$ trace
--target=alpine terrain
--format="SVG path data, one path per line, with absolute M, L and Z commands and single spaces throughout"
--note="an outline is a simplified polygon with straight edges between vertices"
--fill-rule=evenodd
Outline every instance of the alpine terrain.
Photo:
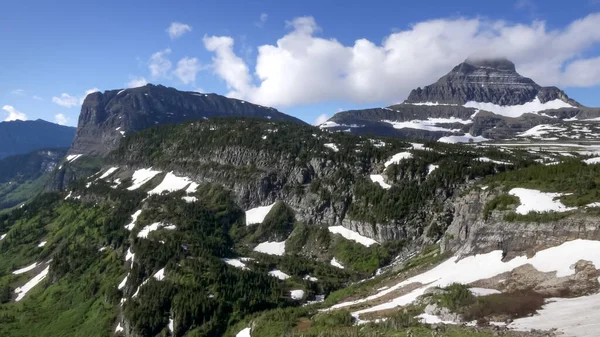
M 52 123 L 40 119 L 32 121 L 24 121 L 18 120 L 7 122 L 0 122 L 0 159 L 9 156 L 20 154 L 28 153 L 35 150 L 47 148 L 67 148 L 71 146 L 75 135 L 75 128 Z
M 549 142 L 546 131 L 561 140 L 576 131 L 577 139 L 590 139 L 598 110 L 583 107 L 556 88 L 541 87 L 517 74 L 511 61 L 495 60 L 467 60 L 434 84 L 412 92 L 406 102 L 388 108 L 343 112 L 317 128 L 271 108 L 221 96 L 151 85 L 88 94 L 82 106 L 75 140 L 71 148 L 41 150 L 0 161 L 0 197 L 5 210 L 0 213 L 0 336 L 225 336 L 229 337 L 330 336 L 492 337 L 593 336 L 600 330 L 600 226 L 600 146 L 592 142 Z M 545 142 L 477 142 L 489 139 L 523 139 L 529 137 L 545 137 Z
M 517 73 L 515 66 L 510 60 L 500 59 L 468 59 L 456 66 L 436 82 L 423 88 L 414 89 L 403 103 L 381 108 L 339 112 L 319 127 L 326 129 L 350 132 L 356 134 L 372 134 L 382 136 L 395 136 L 433 140 L 450 143 L 465 142 L 478 142 L 509 139 L 516 140 L 537 139 L 560 140 L 597 140 L 600 122 L 600 108 L 589 108 L 583 106 L 555 87 L 543 87 Z

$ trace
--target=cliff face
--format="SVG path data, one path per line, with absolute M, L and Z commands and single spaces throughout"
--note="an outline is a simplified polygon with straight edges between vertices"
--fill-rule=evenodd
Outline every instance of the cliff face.
M 464 256 L 489 252 L 500 249 L 504 251 L 506 258 L 524 255 L 532 256 L 535 252 L 550 247 L 559 245 L 567 241 L 577 239 L 600 240 L 600 226 L 595 216 L 583 214 L 575 214 L 566 218 L 545 223 L 511 222 L 504 220 L 505 212 L 497 211 L 492 212 L 486 221 L 483 216 L 485 204 L 496 195 L 489 191 L 474 191 L 459 199 L 454 202 L 454 217 L 441 244 L 442 250 Z
M 180 123 L 185 121 L 196 120 L 214 117 L 252 117 L 292 121 L 303 123 L 302 121 L 282 113 L 273 108 L 266 107 L 214 94 L 205 94 L 194 92 L 183 92 L 175 89 L 150 84 L 137 88 L 92 93 L 87 96 L 82 106 L 76 135 L 70 153 L 97 156 L 104 156 L 117 147 L 121 139 L 135 132 L 158 125 Z

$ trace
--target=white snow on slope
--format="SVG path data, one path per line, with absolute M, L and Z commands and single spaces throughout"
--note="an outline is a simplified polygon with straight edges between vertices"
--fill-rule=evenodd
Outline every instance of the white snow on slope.
M 335 257 L 334 256 L 330 262 L 331 265 L 338 268 L 343 269 L 344 269 L 344 267 L 341 263 L 337 261 Z
M 446 321 L 435 315 L 425 313 L 419 314 L 421 315 L 416 316 L 419 320 L 421 322 L 427 324 L 457 324 L 456 322 L 452 321 Z
M 493 277 L 526 264 L 530 264 L 540 272 L 556 272 L 557 278 L 574 274 L 573 265 L 580 260 L 591 261 L 597 269 L 600 265 L 600 254 L 596 253 L 600 250 L 600 241 L 585 240 L 577 239 L 540 251 L 530 259 L 525 256 L 519 256 L 507 262 L 502 262 L 502 251 L 498 250 L 485 254 L 470 256 L 461 259 L 454 257 L 442 263 L 430 270 L 401 282 L 374 295 L 359 300 L 337 304 L 331 308 L 341 308 L 379 298 L 413 283 L 420 283 L 424 285 L 407 294 L 393 299 L 385 303 L 353 313 L 356 317 L 362 313 L 377 311 L 393 308 L 411 303 L 424 293 L 426 289 L 433 287 L 445 287 L 453 283 L 469 284 L 476 281 Z
M 269 241 L 258 244 L 253 250 L 255 250 L 254 251 L 267 254 L 270 255 L 275 255 L 280 256 L 284 255 L 285 251 L 285 241 L 279 242 L 267 242 Z
M 329 232 L 342 235 L 345 239 L 354 241 L 367 247 L 379 243 L 372 239 L 362 235 L 354 231 L 348 229 L 342 226 L 330 226 L 328 228 Z
M 16 295 L 17 293 L 17 298 L 14 300 L 17 302 L 24 298 L 25 295 L 33 288 L 43 280 L 45 279 L 49 271 L 49 267 L 48 265 L 45 269 L 24 285 L 21 287 L 17 287 L 15 290 Z
M 411 143 L 411 147 L 414 149 L 420 150 L 424 150 L 425 149 L 425 145 L 424 144 L 416 143 Z
M 387 184 L 384 180 L 384 177 L 381 175 L 370 175 L 371 182 L 378 183 L 382 188 L 387 189 L 391 188 L 391 185 Z
M 39 243 L 37 247 L 44 247 L 46 245 L 47 241 L 43 241 Z
M 552 131 L 565 131 L 568 129 L 552 125 L 542 124 L 534 127 L 524 132 L 517 135 L 517 137 L 540 137 Z
M 408 103 L 404 103 L 403 101 L 403 104 L 417 105 L 420 106 L 457 106 L 457 104 L 446 103 L 430 102 L 422 102 Z
M 409 159 L 413 157 L 413 155 L 409 152 L 401 152 L 392 156 L 389 160 L 384 163 L 384 165 L 386 168 L 390 165 L 399 163 L 401 160 L 405 159 Z
M 336 144 L 332 143 L 328 143 L 324 144 L 324 146 L 334 151 L 334 152 L 338 152 L 339 150 L 338 146 Z
M 161 281 L 165 278 L 165 268 L 162 268 L 153 275 L 153 276 L 156 280 Z
M 197 197 L 191 196 L 185 196 L 181 198 L 188 203 L 192 203 L 197 201 Z
M 509 194 L 518 197 L 521 203 L 517 208 L 515 213 L 522 214 L 527 214 L 530 212 L 563 212 L 577 209 L 572 207 L 567 207 L 558 200 L 554 200 L 564 194 L 560 193 L 547 193 L 532 189 L 518 188 L 514 188 L 509 191 Z
M 151 195 L 156 194 L 161 194 L 164 192 L 168 192 L 168 193 L 180 190 L 189 186 L 192 182 L 190 178 L 186 177 L 179 177 L 175 175 L 171 172 L 168 172 L 165 176 L 162 182 L 156 187 L 152 190 L 147 193 Z
M 473 288 L 469 288 L 470 292 L 475 296 L 485 296 L 495 294 L 500 294 L 501 292 L 495 289 L 491 289 L 483 288 L 471 287 Z
M 142 211 L 143 210 L 138 210 L 131 215 L 132 220 L 129 224 L 124 226 L 127 230 L 132 231 L 135 226 L 137 219 L 141 213 Z
M 131 251 L 131 247 L 129 247 L 127 252 L 126 254 L 125 261 L 131 260 L 131 266 L 133 266 L 134 259 L 136 254 Z
M 2 240 L 6 237 L 7 233 L 3 234 L 0 236 L 0 242 Z
M 159 222 L 146 226 L 138 233 L 137 237 L 140 238 L 147 238 L 150 232 L 163 228 L 163 229 L 172 230 L 177 228 L 173 225 L 168 224 L 164 223 L 157 223 Z
M 600 202 L 592 202 L 594 203 L 590 203 L 585 206 L 587 207 L 600 207 Z M 599 281 L 600 283 L 600 280 Z
M 83 155 L 81 154 L 76 154 L 72 155 L 68 155 L 66 158 L 67 162 L 71 163 L 72 162 L 76 160 L 77 159 Z
M 567 337 L 597 337 L 600 330 L 600 294 L 589 295 L 575 298 L 558 298 L 550 299 L 548 303 L 534 316 L 516 319 L 508 327 L 515 330 L 526 331 L 533 329 L 547 330 L 556 329 L 561 332 Z
M 475 160 L 482 162 L 489 162 L 497 164 L 506 165 L 511 165 L 513 164 L 509 162 L 505 162 L 491 159 L 487 157 L 480 157 Z
M 280 279 L 281 280 L 285 280 L 289 278 L 290 278 L 290 276 L 283 272 L 279 270 L 273 270 L 268 272 L 269 275 Z
M 583 160 L 585 162 L 583 163 L 590 164 L 600 164 L 600 157 L 593 157 L 595 158 L 591 158 Z
M 246 265 L 239 259 L 233 259 L 223 258 L 223 261 L 229 265 L 230 265 L 234 267 L 243 269 L 247 269 Z
M 464 107 L 478 109 L 492 112 L 496 114 L 511 117 L 519 117 L 526 113 L 534 113 L 549 109 L 570 108 L 574 107 L 560 99 L 556 99 L 542 104 L 537 96 L 535 99 L 530 102 L 525 103 L 521 105 L 506 106 L 502 106 L 491 103 L 489 103 L 470 101 L 464 104 Z
M 168 324 L 168 328 L 171 333 L 172 334 L 174 330 L 174 322 L 173 318 L 170 317 L 169 320 Z
M 123 280 L 122 280 L 118 286 L 118 288 L 119 290 L 125 287 L 126 284 L 128 279 L 129 274 L 127 274 Z
M 236 337 L 251 337 L 251 329 L 249 328 L 245 328 L 236 334 Z
M 39 263 L 35 262 L 34 263 L 30 265 L 20 269 L 13 271 L 13 274 L 17 275 L 25 273 L 34 269 L 38 264 Z
M 455 136 L 457 135 L 441 137 L 438 141 L 438 142 L 447 143 L 453 143 L 451 144 L 458 143 L 481 142 L 484 142 L 490 140 L 488 139 L 487 139 L 482 136 L 473 136 L 469 133 L 467 133 L 462 136 Z
M 136 190 L 156 176 L 158 174 L 162 172 L 160 171 L 155 171 L 150 168 L 151 169 L 140 169 L 134 172 L 132 176 L 132 185 L 128 188 L 126 189 L 131 190 Z
M 436 126 L 436 123 L 431 122 L 426 120 L 414 120 L 402 122 L 384 120 L 383 122 L 391 124 L 395 129 L 403 129 L 405 128 L 432 131 L 452 132 L 456 132 L 460 130 L 449 129 L 445 127 Z
M 124 330 L 124 328 L 122 327 L 120 322 L 119 322 L 115 329 L 115 333 L 123 332 Z
M 261 206 L 248 210 L 245 212 L 246 220 L 246 225 L 258 224 L 263 222 L 267 214 L 269 213 L 271 209 L 275 204 L 274 202 L 273 204 L 266 206 Z
M 297 300 L 302 300 L 304 296 L 304 290 L 291 290 L 290 293 L 292 299 Z
M 104 179 L 111 175 L 113 173 L 119 168 L 117 167 L 112 167 L 108 169 L 97 179 Z
M 439 165 L 429 164 L 428 167 L 428 171 L 427 175 L 431 174 L 433 171 L 439 168 Z
M 187 188 L 185 191 L 186 193 L 191 194 L 196 192 L 198 187 L 199 187 L 199 184 L 195 182 L 192 182 Z
M 310 276 L 311 275 L 305 275 L 303 279 L 306 280 L 313 282 L 317 282 L 318 280 L 318 278 Z

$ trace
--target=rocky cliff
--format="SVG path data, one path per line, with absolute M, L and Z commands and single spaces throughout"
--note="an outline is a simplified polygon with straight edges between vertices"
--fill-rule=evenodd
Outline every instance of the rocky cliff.
M 273 108 L 266 107 L 214 94 L 206 94 L 194 92 L 185 92 L 159 85 L 148 85 L 136 88 L 92 93 L 87 96 L 82 106 L 76 135 L 70 153 L 98 156 L 105 155 L 117 147 L 121 139 L 135 132 L 158 125 L 179 123 L 192 120 L 197 120 L 214 117 L 252 117 L 293 121 L 304 124 L 300 120 L 282 113 Z

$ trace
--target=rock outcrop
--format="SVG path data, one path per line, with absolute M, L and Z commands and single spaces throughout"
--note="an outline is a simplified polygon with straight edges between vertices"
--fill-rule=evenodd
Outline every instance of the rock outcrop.
M 282 113 L 273 108 L 258 105 L 243 101 L 214 94 L 206 94 L 194 92 L 185 92 L 159 85 L 148 84 L 137 88 L 90 93 L 85 99 L 81 109 L 76 136 L 70 153 L 97 156 L 104 156 L 117 147 L 121 139 L 134 132 L 158 125 L 179 123 L 192 120 L 197 120 L 214 117 L 252 117 L 292 121 L 304 123 L 298 119 Z

